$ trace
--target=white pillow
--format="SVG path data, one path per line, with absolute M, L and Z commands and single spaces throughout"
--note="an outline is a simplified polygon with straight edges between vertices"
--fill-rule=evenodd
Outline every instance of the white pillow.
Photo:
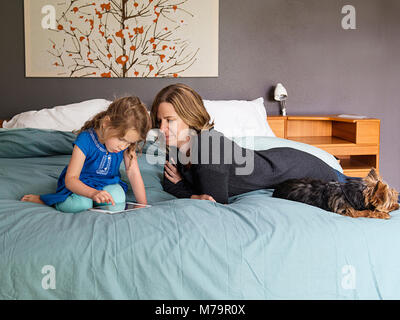
M 30 111 L 21 113 L 15 116 L 9 121 L 3 123 L 3 128 L 29 128 L 48 129 L 62 131 L 69 131 L 78 130 L 82 127 L 84 123 L 98 113 L 107 109 L 111 102 L 104 99 L 93 99 L 73 104 L 42 109 L 37 111 Z
M 252 101 L 238 100 L 203 100 L 204 104 L 214 123 L 214 129 L 221 132 L 228 137 L 261 136 L 275 137 L 275 135 L 271 129 L 267 121 L 267 114 L 264 105 L 264 100 L 262 97 Z

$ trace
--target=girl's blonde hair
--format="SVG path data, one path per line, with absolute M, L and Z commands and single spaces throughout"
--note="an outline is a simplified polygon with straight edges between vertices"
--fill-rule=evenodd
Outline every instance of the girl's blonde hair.
M 192 129 L 196 130 L 197 133 L 203 130 L 209 129 L 214 126 L 214 122 L 210 123 L 211 118 L 204 106 L 203 100 L 198 93 L 188 86 L 183 84 L 178 83 L 166 87 L 159 92 L 155 98 L 152 105 L 151 111 L 152 127 L 154 128 L 158 128 L 157 114 L 159 105 L 164 102 L 172 104 L 179 117 Z
M 151 128 L 151 119 L 146 107 L 137 96 L 131 96 L 118 99 L 111 103 L 107 110 L 99 113 L 85 123 L 81 129 L 77 133 L 93 128 L 97 131 L 100 142 L 104 144 L 105 140 L 112 137 L 116 137 L 121 138 L 125 136 L 129 129 L 133 129 L 139 134 L 139 140 L 128 147 L 128 151 L 131 158 L 132 158 L 132 152 L 137 151 L 142 152 L 143 144 L 139 143 L 145 141 L 148 132 Z M 107 127 L 103 126 L 107 120 Z

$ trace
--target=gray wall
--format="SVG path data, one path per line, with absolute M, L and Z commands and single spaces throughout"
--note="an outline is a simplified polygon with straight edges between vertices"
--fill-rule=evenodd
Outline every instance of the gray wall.
M 268 114 L 279 114 L 278 104 L 270 100 L 271 88 L 278 82 L 282 82 L 289 91 L 288 110 L 290 114 L 314 114 L 351 113 L 361 114 L 381 119 L 381 173 L 388 182 L 400 190 L 400 150 L 398 140 L 400 136 L 400 107 L 397 103 L 400 99 L 400 65 L 398 59 L 400 55 L 400 0 L 395 0 L 220 0 L 220 19 L 219 78 L 184 78 L 179 80 L 193 87 L 206 99 L 251 99 L 263 96 L 267 98 L 266 106 Z M 114 95 L 137 94 L 150 106 L 153 96 L 163 87 L 177 80 L 169 79 L 25 79 L 24 73 L 23 0 L 2 0 L 0 27 L 2 34 L 2 47 L 0 51 L 1 79 L 0 93 L 2 101 L 0 108 L 0 118 L 7 118 L 21 111 L 81 101 L 86 99 L 102 97 L 112 99 Z M 356 7 L 357 13 L 357 30 L 343 30 L 341 26 L 341 8 L 348 3 Z

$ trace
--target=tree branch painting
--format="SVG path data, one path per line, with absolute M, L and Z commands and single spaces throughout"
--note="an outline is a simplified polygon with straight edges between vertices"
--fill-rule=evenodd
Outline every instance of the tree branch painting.
M 193 44 L 190 33 L 184 30 L 189 30 L 196 16 L 196 12 L 191 12 L 191 3 L 200 0 L 54 0 L 54 6 L 57 12 L 55 28 L 47 30 L 47 60 L 54 72 L 60 77 L 102 77 L 106 78 L 149 77 L 177 77 L 184 76 L 198 63 L 200 51 L 204 49 Z M 206 2 L 211 0 L 201 0 Z

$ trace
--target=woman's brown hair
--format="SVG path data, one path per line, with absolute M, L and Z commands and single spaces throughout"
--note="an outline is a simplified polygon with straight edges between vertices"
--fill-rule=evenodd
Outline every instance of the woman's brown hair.
M 81 129 L 77 133 L 93 128 L 98 132 L 99 139 L 101 143 L 104 143 L 106 138 L 114 137 L 123 138 L 130 129 L 135 130 L 139 136 L 139 140 L 128 147 L 129 154 L 132 159 L 132 152 L 137 151 L 142 152 L 143 144 L 141 146 L 140 142 L 145 142 L 148 131 L 151 129 L 151 120 L 146 107 L 138 97 L 132 96 L 118 99 L 111 103 L 107 110 L 99 113 L 85 123 Z M 103 126 L 107 121 L 107 127 Z
M 210 123 L 210 116 L 204 106 L 203 100 L 198 93 L 188 86 L 183 84 L 178 83 L 166 87 L 158 93 L 153 102 L 151 111 L 152 127 L 154 128 L 158 128 L 157 114 L 159 105 L 164 102 L 172 104 L 179 117 L 191 128 L 198 132 L 202 130 L 209 129 L 214 126 L 214 122 Z

